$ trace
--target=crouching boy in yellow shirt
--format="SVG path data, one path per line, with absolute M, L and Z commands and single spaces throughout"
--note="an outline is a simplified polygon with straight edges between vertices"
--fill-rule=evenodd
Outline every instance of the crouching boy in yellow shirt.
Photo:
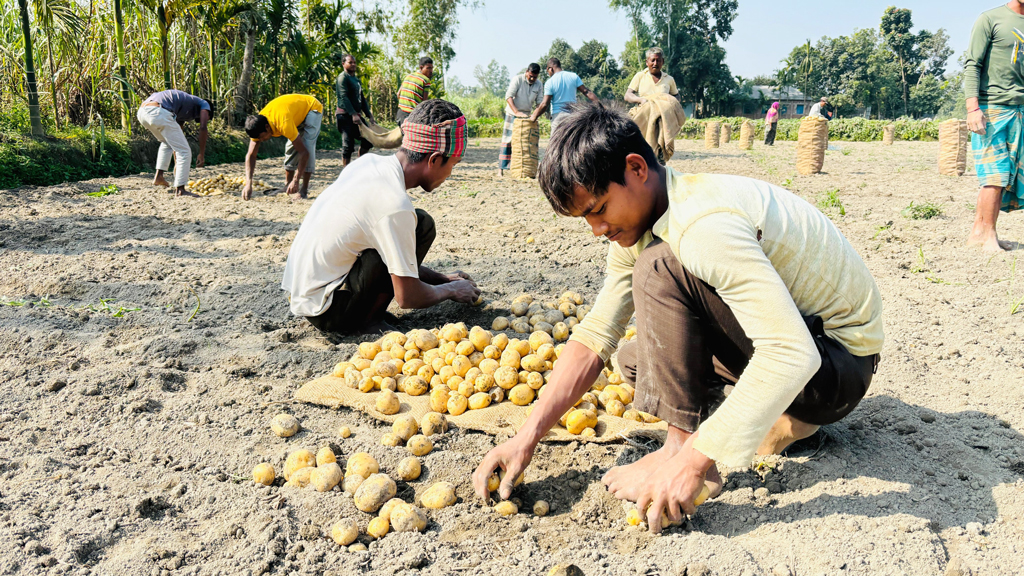
M 636 384 L 634 407 L 668 422 L 665 446 L 632 464 L 610 469 L 603 480 L 615 497 L 636 502 L 654 531 L 660 530 L 663 514 L 675 522 L 696 510 L 693 503 L 706 483 L 713 498 L 722 490 L 716 462 L 732 467 L 747 466 L 755 454 L 779 453 L 790 444 L 849 414 L 865 395 L 878 362 L 883 340 L 880 293 L 863 261 L 831 221 L 810 204 L 786 190 L 764 182 L 736 176 L 680 173 L 660 165 L 636 124 L 621 113 L 595 105 L 576 106 L 554 132 L 540 168 L 539 183 L 556 213 L 584 218 L 596 234 L 610 240 L 605 283 L 591 312 L 577 327 L 559 358 L 547 390 L 515 437 L 490 451 L 472 477 L 478 495 L 487 498 L 487 478 L 498 467 L 507 471 L 499 491 L 507 498 L 514 480 L 529 463 L 538 441 L 590 387 L 619 342 L 635 310 L 638 338 L 620 349 L 617 356 L 625 377 Z M 712 387 L 735 383 L 726 400 L 711 414 Z

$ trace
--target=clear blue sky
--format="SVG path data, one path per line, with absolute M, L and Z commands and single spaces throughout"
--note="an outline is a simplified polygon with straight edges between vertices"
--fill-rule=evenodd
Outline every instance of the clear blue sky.
M 999 5 L 998 1 L 934 0 L 856 0 L 834 1 L 789 0 L 780 2 L 740 0 L 733 36 L 725 44 L 728 64 L 733 75 L 751 76 L 774 71 L 792 48 L 808 39 L 814 42 L 822 36 L 848 35 L 858 28 L 877 28 L 884 9 L 890 5 L 912 9 L 915 30 L 946 28 L 955 55 L 950 61 L 951 69 L 956 67 L 956 60 L 966 48 L 971 26 L 980 12 Z M 456 56 L 450 70 L 464 85 L 474 85 L 473 68 L 478 65 L 486 66 L 492 58 L 509 68 L 513 74 L 545 53 L 555 38 L 562 37 L 575 47 L 588 40 L 596 38 L 607 43 L 612 54 L 618 59 L 632 31 L 624 12 L 611 10 L 604 0 L 484 0 L 484 6 L 475 10 L 460 10 L 459 34 L 455 44 Z

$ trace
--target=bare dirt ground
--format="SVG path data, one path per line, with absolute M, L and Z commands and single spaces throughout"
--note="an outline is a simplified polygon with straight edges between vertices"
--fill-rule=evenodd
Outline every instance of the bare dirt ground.
M 556 562 L 572 562 L 591 575 L 1024 574 L 1024 311 L 1010 315 L 1011 302 L 1024 296 L 1024 250 L 994 256 L 961 248 L 973 218 L 976 180 L 936 174 L 937 143 L 845 144 L 828 153 L 823 175 L 796 177 L 793 142 L 741 153 L 734 145 L 706 152 L 701 141 L 679 141 L 675 169 L 743 174 L 786 185 L 812 202 L 835 188 L 846 215 L 829 211 L 871 269 L 884 295 L 887 337 L 881 365 L 867 398 L 846 421 L 827 427 L 824 445 L 745 469 L 728 470 L 725 493 L 703 506 L 688 524 L 657 537 L 624 525 L 625 511 L 603 488 L 598 478 L 608 467 L 637 458 L 644 446 L 563 444 L 541 446 L 520 495 L 526 504 L 542 498 L 553 504 L 550 516 L 499 518 L 472 498 L 468 479 L 479 458 L 500 439 L 454 429 L 436 444 L 419 481 L 400 484 L 399 494 L 408 500 L 436 480 L 456 483 L 461 502 L 434 513 L 424 534 L 392 534 L 357 553 L 338 546 L 326 537 L 331 524 L 342 516 L 368 520 L 344 494 L 254 486 L 249 470 L 263 460 L 280 468 L 288 451 L 331 443 L 341 458 L 366 449 L 390 472 L 405 451 L 378 443 L 386 428 L 358 413 L 288 403 L 297 387 L 352 353 L 356 339 L 331 340 L 289 315 L 279 284 L 287 252 L 307 206 L 273 196 L 178 199 L 149 185 L 151 174 L 0 193 L 0 341 L 0 574 L 542 574 Z M 606 246 L 579 220 L 554 217 L 534 182 L 496 178 L 497 140 L 475 140 L 451 179 L 433 194 L 417 193 L 415 203 L 435 215 L 439 235 L 426 264 L 441 270 L 460 268 L 477 278 L 490 301 L 484 309 L 452 304 L 400 314 L 402 330 L 456 321 L 487 325 L 520 292 L 554 296 L 569 287 L 592 299 L 600 288 Z M 298 416 L 305 430 L 288 440 L 272 435 L 268 421 L 283 410 Z M 912 221 L 899 213 L 913 201 L 941 203 L 944 216 Z M 325 187 L 340 170 L 340 155 L 325 152 L 312 191 Z M 1024 214 L 1009 214 L 999 220 L 1003 238 L 1024 242 Z M 261 178 L 281 184 L 280 160 L 260 162 Z M 241 174 L 241 164 L 206 168 L 194 175 Z M 112 182 L 122 193 L 98 199 L 83 195 Z M 335 432 L 344 423 L 355 433 L 343 441 Z

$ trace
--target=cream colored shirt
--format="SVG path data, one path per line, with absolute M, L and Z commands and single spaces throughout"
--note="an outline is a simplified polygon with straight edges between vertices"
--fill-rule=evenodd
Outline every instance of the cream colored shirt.
M 634 75 L 628 87 L 636 92 L 639 97 L 644 98 L 657 93 L 663 93 L 675 96 L 678 92 L 676 84 L 673 77 L 664 72 L 658 81 L 652 76 L 649 70 L 646 68 Z
M 726 466 L 747 466 L 767 432 L 820 367 L 820 356 L 801 316 L 819 316 L 823 321 L 826 334 L 844 345 L 853 355 L 868 356 L 881 352 L 883 338 L 881 295 L 866 265 L 833 223 L 813 206 L 785 189 L 744 177 L 707 174 L 683 174 L 666 167 L 669 209 L 634 247 L 624 248 L 613 242 L 609 249 L 605 282 L 592 310 L 576 328 L 570 340 L 584 344 L 605 360 L 614 352 L 634 311 L 632 291 L 632 269 L 641 251 L 656 237 L 667 242 L 686 270 L 711 285 L 730 308 L 755 348 L 753 356 L 727 400 L 700 427 L 695 449 Z

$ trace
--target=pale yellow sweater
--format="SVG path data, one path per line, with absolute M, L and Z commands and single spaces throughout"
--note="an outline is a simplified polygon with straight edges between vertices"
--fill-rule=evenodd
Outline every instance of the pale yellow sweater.
M 826 335 L 843 344 L 854 356 L 869 356 L 880 352 L 883 344 L 882 305 L 879 290 L 863 261 L 831 221 L 813 206 L 786 190 L 761 181 L 735 176 L 678 173 L 667 167 L 669 208 L 638 244 L 626 249 L 612 242 L 609 250 L 605 283 L 590 314 L 576 327 L 571 339 L 585 345 L 606 360 L 613 353 L 634 310 L 632 291 L 632 269 L 640 252 L 656 237 L 666 241 L 684 268 L 716 289 L 754 345 L 754 354 L 730 396 L 702 426 L 694 448 L 726 466 L 746 466 L 772 425 L 820 367 L 820 356 L 801 316 L 817 316 L 823 319 Z

